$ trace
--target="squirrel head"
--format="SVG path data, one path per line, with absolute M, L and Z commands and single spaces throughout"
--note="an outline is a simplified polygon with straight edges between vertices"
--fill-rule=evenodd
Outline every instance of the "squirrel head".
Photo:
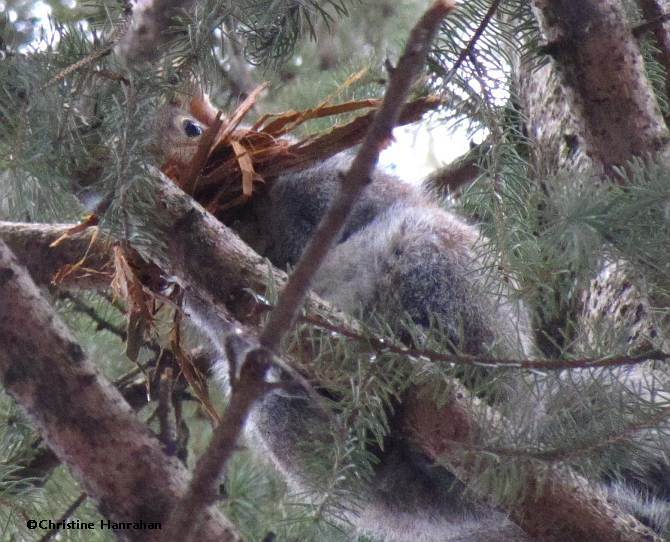
M 190 163 L 196 152 L 201 138 L 205 131 L 215 120 L 218 110 L 211 103 L 208 96 L 201 92 L 197 92 L 186 102 L 172 102 L 162 107 L 157 111 L 154 124 L 155 141 L 152 149 L 158 156 L 161 163 L 173 163 L 181 167 L 185 166 Z
M 196 153 L 201 138 L 208 126 L 199 121 L 179 106 L 174 104 L 170 104 L 161 108 L 157 113 L 154 125 L 154 131 L 156 138 L 152 149 L 157 155 L 161 163 L 173 163 L 180 167 L 184 167 L 190 163 Z

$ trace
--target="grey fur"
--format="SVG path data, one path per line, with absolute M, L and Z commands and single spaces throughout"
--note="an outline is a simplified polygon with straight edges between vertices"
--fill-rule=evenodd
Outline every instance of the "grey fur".
M 312 289 L 350 314 L 362 310 L 363 317 L 375 312 L 402 335 L 402 317 L 408 316 L 420 326 L 439 325 L 455 349 L 467 353 L 493 353 L 514 358 L 530 354 L 531 342 L 527 315 L 522 305 L 511 300 L 501 279 L 490 274 L 476 247 L 481 240 L 478 229 L 432 203 L 418 190 L 378 170 L 363 198 L 357 203 L 341 237 L 316 276 Z M 348 518 L 361 530 L 390 541 L 430 540 L 474 542 L 523 540 L 527 537 L 499 511 L 471 500 L 462 484 L 442 467 L 435 465 L 401 439 L 391 435 L 369 488 L 360 500 L 363 506 Z M 269 193 L 255 201 L 247 218 L 236 225 L 244 239 L 279 267 L 294 266 L 339 186 L 340 173 L 348 164 L 349 156 L 340 155 L 300 174 L 281 176 L 273 181 Z M 253 415 L 254 429 L 275 464 L 296 487 L 309 487 L 308 475 L 304 472 L 304 441 L 316 438 L 323 422 L 302 393 L 277 392 L 266 398 Z

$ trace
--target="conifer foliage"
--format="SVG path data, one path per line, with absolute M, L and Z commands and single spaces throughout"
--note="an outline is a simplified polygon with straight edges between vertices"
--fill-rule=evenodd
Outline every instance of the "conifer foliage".
M 663 0 L 464 0 L 457 2 L 314 0 L 75 2 L 6 0 L 0 6 L 0 539 L 5 540 L 250 540 L 372 540 L 352 523 L 401 408 L 415 446 L 436 463 L 446 466 L 473 499 L 498 507 L 533 540 L 670 540 L 669 392 L 670 206 L 670 2 Z M 423 183 L 433 198 L 479 227 L 482 272 L 502 276 L 508 295 L 528 306 L 535 349 L 525 358 L 475 357 L 456 351 L 437 326 L 420 327 L 398 314 L 404 330 L 378 316 L 345 315 L 305 289 L 320 255 L 286 275 L 258 255 L 232 232 L 249 199 L 261 194 L 276 172 L 303 169 L 346 149 L 359 154 L 359 170 L 344 179 L 353 201 L 389 138 L 384 123 L 405 124 L 421 119 L 422 130 L 449 127 L 432 133 L 427 161 L 437 167 Z M 304 469 L 312 483 L 298 492 L 270 465 L 257 441 L 243 429 L 256 400 L 280 386 L 267 375 L 287 374 L 326 419 L 327 434 L 304 443 Z M 198 120 L 187 128 L 205 134 L 199 146 L 175 152 L 162 118 L 170 110 L 182 109 Z M 642 511 L 609 501 L 600 489 L 624 478 L 647 506 Z M 456 139 L 472 138 L 471 149 L 449 164 L 436 165 Z M 404 49 L 415 54 L 434 27 L 436 33 L 421 64 L 402 63 Z M 215 385 L 211 369 L 222 355 L 231 360 L 224 386 Z M 416 149 L 400 153 L 398 161 L 418 161 Z M 501 401 L 511 380 L 518 397 Z

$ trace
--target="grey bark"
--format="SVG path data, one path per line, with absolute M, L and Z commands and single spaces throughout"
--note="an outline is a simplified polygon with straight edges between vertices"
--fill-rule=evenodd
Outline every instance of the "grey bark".
M 69 467 L 90 497 L 96 501 L 102 514 L 114 522 L 138 522 L 166 524 L 171 511 L 186 488 L 188 473 L 177 460 L 164 454 L 158 441 L 136 417 L 119 392 L 99 374 L 4 242 L 0 241 L 0 297 L 3 301 L 0 313 L 0 378 L 5 389 L 27 413 L 58 458 Z M 197 526 L 199 539 L 219 542 L 240 540 L 235 530 L 219 512 L 212 508 L 203 515 Z M 159 540 L 160 531 L 128 529 L 120 532 L 124 539 L 148 541 Z

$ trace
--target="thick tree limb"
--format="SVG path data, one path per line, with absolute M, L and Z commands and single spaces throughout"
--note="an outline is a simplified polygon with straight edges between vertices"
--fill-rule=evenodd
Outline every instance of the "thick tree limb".
M 533 0 L 533 6 L 548 44 L 546 50 L 560 67 L 561 77 L 569 92 L 571 102 L 584 123 L 583 134 L 587 153 L 597 164 L 601 164 L 605 173 L 612 174 L 616 166 L 623 166 L 633 157 L 659 150 L 668 141 L 668 130 L 660 114 L 659 107 L 646 75 L 639 47 L 627 23 L 620 0 L 585 0 L 578 2 L 570 1 Z
M 54 224 L 50 225 L 6 222 L 0 221 L 0 239 L 6 242 L 23 265 L 27 267 L 34 281 L 41 285 L 49 285 L 57 272 L 67 265 L 75 264 L 85 257 L 81 271 L 66 278 L 61 285 L 65 287 L 88 289 L 108 289 L 113 273 L 113 265 L 110 249 L 112 242 L 106 235 L 98 235 L 98 229 L 94 227 L 86 229 L 82 232 L 70 235 L 57 247 L 51 248 L 52 244 L 67 233 L 73 224 Z
M 519 498 L 504 506 L 514 521 L 529 535 L 544 542 L 619 541 L 660 541 L 659 537 L 628 514 L 624 514 L 607 501 L 607 496 L 567 467 L 548 469 L 529 464 L 522 469 L 523 489 Z M 491 426 L 503 430 L 507 422 L 457 383 L 449 383 L 453 387 L 447 401 L 439 409 L 428 397 L 434 396 L 434 390 L 429 386 L 412 394 L 404 403 L 403 428 L 413 441 L 430 457 L 443 463 L 461 480 L 476 480 L 487 469 L 495 468 L 497 460 L 490 454 L 478 454 L 467 451 L 479 441 L 482 431 L 482 420 L 487 420 Z
M 299 321 L 349 338 L 366 344 L 380 352 L 391 352 L 414 359 L 427 359 L 436 363 L 450 363 L 468 366 L 481 365 L 547 371 L 573 369 L 611 368 L 637 365 L 652 360 L 664 361 L 670 358 L 670 353 L 649 348 L 639 353 L 565 359 L 524 359 L 498 358 L 455 354 L 409 347 L 373 337 L 357 329 L 355 323 L 347 321 L 325 302 L 310 293 L 307 298 L 312 307 Z M 248 337 L 257 332 L 258 324 L 253 313 L 271 311 L 273 306 L 258 299 L 253 299 L 253 309 L 249 304 L 250 299 L 239 296 L 240 291 L 230 292 L 230 303 L 224 307 L 211 296 L 203 294 L 203 290 L 199 290 L 197 297 L 191 297 L 186 311 L 188 316 L 201 319 L 203 328 L 208 321 L 211 329 L 205 331 L 215 344 L 239 322 L 244 322 L 248 327 L 239 327 L 239 332 Z M 56 247 L 48 249 L 52 254 L 45 260 L 57 266 L 51 269 L 40 259 L 42 247 L 38 243 L 32 250 L 26 242 L 41 237 L 58 238 L 76 225 L 59 225 L 0 222 L 0 239 L 4 239 L 13 251 L 15 246 L 19 247 L 38 273 L 47 278 L 53 276 L 81 246 L 81 240 L 76 237 L 66 239 Z M 260 277 L 271 275 L 282 285 L 286 277 L 281 271 L 268 267 L 264 259 L 262 265 L 254 270 Z M 255 291 L 264 293 L 266 284 L 253 282 Z M 640 314 L 640 309 L 629 311 L 632 318 Z M 108 264 L 101 250 L 98 259 Z M 255 341 L 250 341 L 246 347 L 259 346 Z M 632 286 L 626 290 L 626 294 L 635 294 Z M 97 329 L 105 329 L 106 323 L 100 322 Z M 256 257 L 256 253 L 249 248 L 247 254 Z M 207 304 L 196 300 L 208 297 Z M 625 300 L 629 304 L 634 302 L 628 295 Z M 63 298 L 74 299 L 71 295 L 64 293 Z M 120 336 L 126 331 L 113 329 Z M 158 345 L 147 346 L 157 352 Z M 643 316 L 647 316 L 649 309 L 646 305 Z M 609 292 L 608 299 L 614 296 L 615 292 Z M 226 309 L 231 308 L 238 318 Z M 323 317 L 326 312 L 331 316 L 327 319 Z M 207 371 L 207 364 L 203 363 L 203 370 Z M 88 307 L 82 307 L 87 312 L 92 310 Z M 236 235 L 228 230 L 228 235 Z M 637 335 L 650 335 L 643 332 Z M 87 230 L 92 237 L 93 231 Z M 28 267 L 29 273 L 34 268 Z M 241 302 L 237 306 L 235 300 Z
M 0 317 L 0 377 L 5 388 L 27 412 L 50 446 L 81 482 L 89 495 L 96 500 L 102 514 L 116 522 L 159 522 L 165 524 L 180 495 L 185 491 L 188 475 L 183 466 L 163 453 L 158 442 L 145 425 L 136 419 L 131 409 L 118 392 L 95 369 L 23 268 L 19 266 L 6 244 L 0 240 L 0 297 L 3 301 Z M 202 540 L 219 541 L 234 541 L 240 539 L 219 511 L 211 509 L 201 516 L 196 528 Z M 157 531 L 130 530 L 124 532 L 129 540 L 157 540 Z

